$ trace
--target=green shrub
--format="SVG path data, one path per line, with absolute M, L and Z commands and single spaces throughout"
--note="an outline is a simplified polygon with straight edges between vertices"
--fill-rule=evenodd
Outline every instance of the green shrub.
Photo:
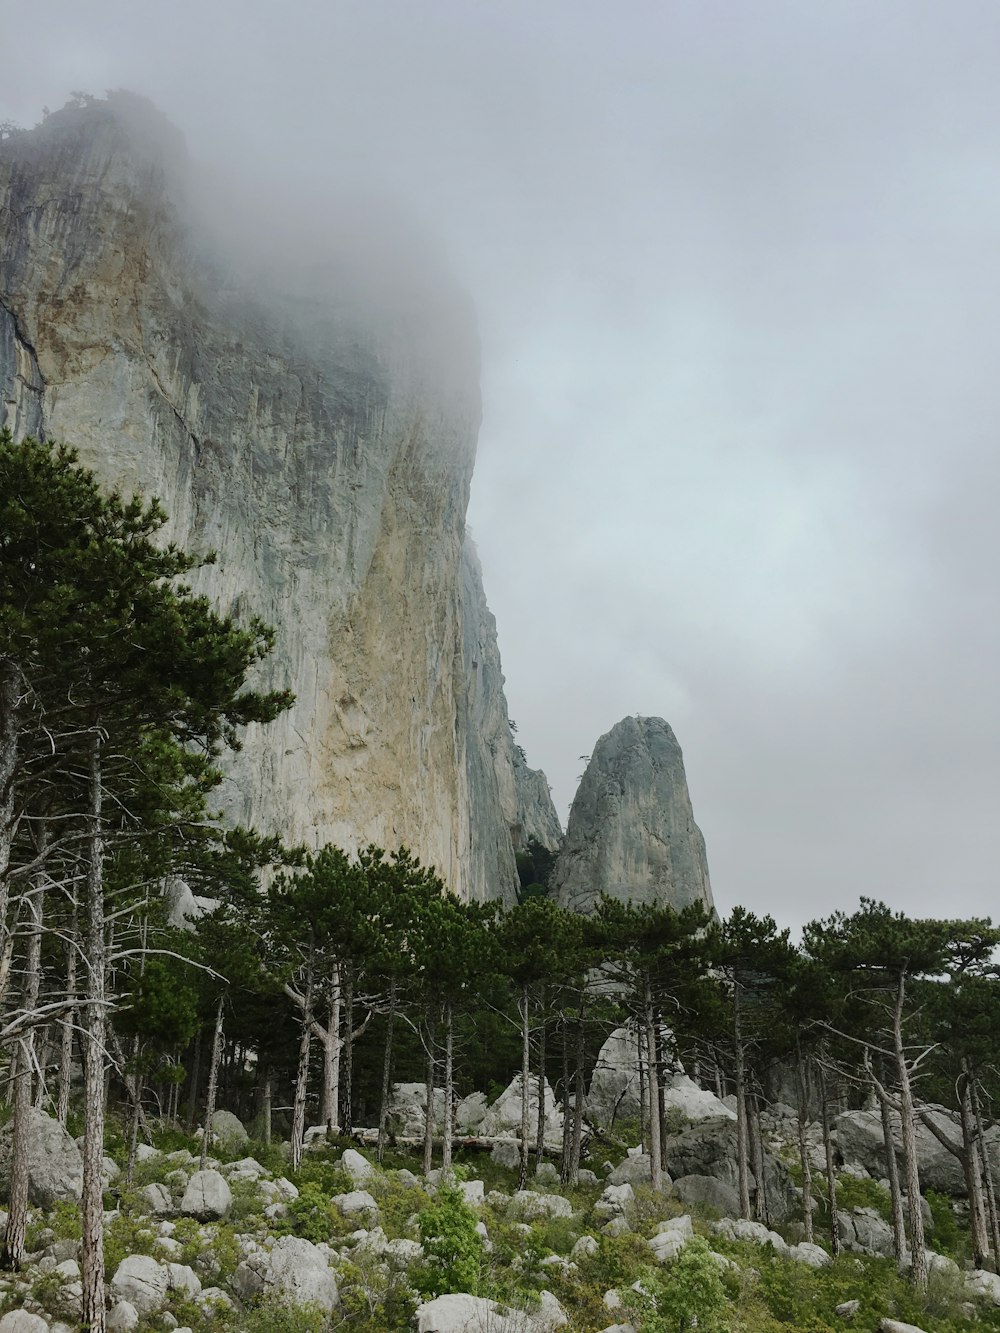
M 433 1202 L 419 1213 L 418 1223 L 425 1256 L 424 1262 L 416 1267 L 411 1275 L 414 1287 L 423 1295 L 434 1296 L 455 1292 L 478 1293 L 484 1240 L 476 1229 L 478 1219 L 475 1213 L 466 1203 L 460 1190 L 450 1184 L 440 1186 Z
M 322 1333 L 328 1326 L 328 1320 L 323 1311 L 315 1305 L 289 1304 L 278 1298 L 264 1297 L 242 1314 L 239 1327 L 241 1333 Z
M 695 1327 L 702 1333 L 721 1333 L 729 1327 L 726 1295 L 718 1266 L 705 1239 L 696 1236 L 689 1240 L 675 1259 L 663 1269 L 653 1270 L 647 1269 L 642 1278 L 642 1284 L 648 1296 L 630 1292 L 629 1309 L 633 1307 L 640 1316 L 644 1333 L 685 1333 Z
M 288 1203 L 288 1220 L 284 1230 L 314 1243 L 327 1242 L 337 1230 L 343 1230 L 343 1218 L 321 1186 L 314 1182 L 305 1182 L 300 1186 L 298 1197 Z
M 108 1275 L 112 1276 L 123 1259 L 131 1254 L 156 1255 L 156 1236 L 150 1227 L 148 1217 L 134 1216 L 123 1211 L 114 1216 L 104 1232 L 104 1249 L 105 1265 Z

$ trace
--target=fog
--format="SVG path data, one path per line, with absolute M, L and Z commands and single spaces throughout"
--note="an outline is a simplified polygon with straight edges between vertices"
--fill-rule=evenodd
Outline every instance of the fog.
M 721 912 L 739 901 L 792 925 L 871 895 L 918 914 L 991 913 L 1000 848 L 1000 631 L 997 612 L 1000 385 L 1000 9 L 990 0 L 952 5 L 919 0 L 590 3 L 580 0 L 305 3 L 47 3 L 43 25 L 0 0 L 5 57 L 0 114 L 29 125 L 73 91 L 127 86 L 152 99 L 184 133 L 193 156 L 227 183 L 254 227 L 283 239 L 322 229 L 333 200 L 419 234 L 476 305 L 482 350 L 483 423 L 470 515 L 499 629 L 510 709 L 530 762 L 546 769 L 562 817 L 595 739 L 628 712 L 666 716 L 681 741 Z

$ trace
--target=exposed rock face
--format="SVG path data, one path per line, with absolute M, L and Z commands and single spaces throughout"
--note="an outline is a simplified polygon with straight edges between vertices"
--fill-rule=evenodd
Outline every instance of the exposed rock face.
M 80 1202 L 83 1184 L 83 1165 L 79 1148 L 60 1123 L 37 1108 L 31 1108 L 28 1130 L 29 1198 L 36 1206 L 50 1208 L 58 1201 Z M 12 1147 L 12 1124 L 9 1120 L 0 1132 L 0 1185 L 5 1197 L 9 1182 Z
M 41 127 L 0 144 L 0 426 L 67 440 L 104 482 L 160 497 L 171 519 L 166 536 L 191 550 L 218 552 L 218 563 L 195 580 L 225 611 L 259 615 L 278 630 L 267 681 L 294 690 L 296 705 L 268 728 L 250 728 L 223 798 L 232 817 L 310 844 L 409 846 L 465 898 L 512 897 L 516 882 L 509 828 L 519 817 L 508 770 L 512 748 L 492 623 L 477 585 L 467 617 L 463 564 L 464 522 L 479 416 L 477 339 L 467 302 L 437 273 L 396 258 L 397 246 L 358 256 L 343 235 L 313 265 L 261 225 L 258 249 L 210 241 L 189 186 L 187 157 L 176 133 L 143 100 L 117 93 L 106 102 L 53 114 Z M 495 737 L 469 734 L 484 712 L 495 712 Z M 499 753 L 502 777 L 491 780 L 487 761 Z M 479 668 L 469 666 L 468 644 L 475 643 Z
M 711 911 L 713 907 L 704 840 L 693 818 L 680 747 L 670 727 L 663 719 L 627 717 L 598 741 L 573 803 L 564 844 L 553 874 L 553 894 L 562 905 L 586 913 L 594 908 L 602 892 L 621 901 L 682 908 L 698 902 Z
M 469 800 L 469 852 L 472 880 L 503 885 L 507 901 L 513 901 L 518 881 L 514 855 L 532 836 L 552 851 L 558 847 L 562 832 L 543 773 L 528 768 L 512 736 L 504 693 L 495 619 L 489 610 L 484 593 L 480 560 L 470 538 L 463 547 L 462 574 L 464 625 L 463 648 L 468 681 L 465 699 L 466 771 Z

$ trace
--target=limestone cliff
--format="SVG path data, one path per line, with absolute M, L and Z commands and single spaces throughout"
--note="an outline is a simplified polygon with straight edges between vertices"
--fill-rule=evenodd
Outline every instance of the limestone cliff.
M 529 768 L 512 734 L 503 687 L 504 682 L 497 643 L 496 624 L 485 599 L 480 561 L 470 537 L 463 550 L 464 653 L 468 685 L 466 697 L 467 772 L 471 828 L 478 831 L 469 850 L 474 861 L 478 860 L 474 873 L 487 881 L 517 886 L 517 873 L 513 855 L 533 837 L 553 851 L 561 842 L 561 828 L 543 772 Z
M 511 897 L 514 884 L 509 812 L 484 771 L 471 692 L 502 693 L 502 676 L 485 687 L 467 657 L 482 628 L 479 588 L 468 632 L 462 559 L 465 516 L 479 416 L 477 341 L 469 305 L 437 272 L 398 263 L 396 249 L 359 255 L 340 234 L 321 261 L 293 276 L 294 245 L 274 241 L 259 227 L 257 248 L 222 245 L 198 224 L 183 144 L 165 121 L 140 99 L 120 95 L 55 114 L 37 129 L 0 144 L 0 425 L 68 441 L 105 482 L 159 496 L 171 518 L 167 536 L 189 549 L 218 551 L 218 564 L 198 577 L 223 610 L 259 614 L 279 631 L 268 677 L 296 692 L 296 706 L 271 727 L 251 730 L 225 789 L 229 815 L 313 843 L 408 845 L 464 898 Z M 506 706 L 494 721 L 501 750 Z
M 660 718 L 627 717 L 599 740 L 584 774 L 570 812 L 565 842 L 553 873 L 552 893 L 562 905 L 584 912 L 592 910 L 601 892 L 624 901 L 683 907 L 696 902 L 713 909 L 704 839 L 693 818 L 680 746 L 668 724 Z

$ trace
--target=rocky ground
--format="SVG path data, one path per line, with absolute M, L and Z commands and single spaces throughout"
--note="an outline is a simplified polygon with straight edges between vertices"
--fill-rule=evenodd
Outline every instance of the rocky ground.
M 648 1160 L 635 1150 L 623 1157 L 592 1141 L 591 1159 L 576 1188 L 561 1189 L 555 1167 L 545 1160 L 525 1191 L 516 1189 L 517 1147 L 510 1135 L 518 1088 L 512 1085 L 491 1107 L 479 1098 L 483 1124 L 497 1137 L 491 1152 L 461 1153 L 454 1183 L 416 1174 L 416 1159 L 394 1152 L 379 1169 L 365 1151 L 312 1134 L 305 1163 L 293 1176 L 286 1163 L 287 1145 L 251 1144 L 241 1123 L 225 1111 L 216 1116 L 213 1155 L 201 1169 L 197 1141 L 164 1131 L 157 1146 L 142 1146 L 132 1182 L 124 1184 L 121 1152 L 113 1145 L 106 1162 L 109 1327 L 115 1330 L 262 1330 L 414 1329 L 421 1333 L 539 1333 L 564 1327 L 590 1333 L 667 1328 L 663 1312 L 691 1274 L 708 1265 L 713 1281 L 698 1327 L 748 1330 L 855 1328 L 950 1330 L 973 1324 L 1000 1327 L 1000 1277 L 963 1269 L 953 1257 L 934 1251 L 931 1294 L 919 1304 L 895 1272 L 881 1186 L 857 1160 L 844 1162 L 841 1236 L 848 1253 L 833 1261 L 817 1215 L 817 1244 L 802 1240 L 800 1195 L 793 1178 L 796 1125 L 790 1110 L 776 1105 L 763 1120 L 768 1221 L 738 1221 L 733 1122 L 728 1116 L 675 1120 L 666 1153 L 673 1180 L 659 1196 L 648 1188 Z M 0 1333 L 74 1333 L 79 1315 L 79 1149 L 56 1123 L 38 1111 L 35 1118 L 29 1263 L 0 1282 Z M 841 1152 L 858 1153 L 859 1120 L 841 1125 Z M 399 1123 L 415 1127 L 411 1089 L 400 1088 Z M 818 1160 L 819 1128 L 812 1126 L 808 1138 Z

